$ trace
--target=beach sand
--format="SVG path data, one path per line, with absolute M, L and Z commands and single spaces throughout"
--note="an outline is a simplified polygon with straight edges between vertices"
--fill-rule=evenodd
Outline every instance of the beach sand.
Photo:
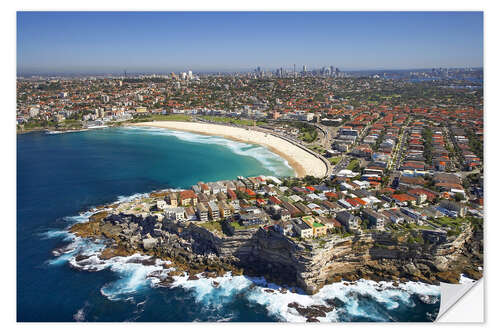
M 208 135 L 225 137 L 232 140 L 245 142 L 263 146 L 287 160 L 289 164 L 295 171 L 298 177 L 302 177 L 309 175 L 317 177 L 324 177 L 326 173 L 326 167 L 322 160 L 297 146 L 285 140 L 270 134 L 254 130 L 222 125 L 192 122 L 162 121 L 155 121 L 153 122 L 146 122 L 133 124 L 133 126 L 154 127 L 190 132 Z

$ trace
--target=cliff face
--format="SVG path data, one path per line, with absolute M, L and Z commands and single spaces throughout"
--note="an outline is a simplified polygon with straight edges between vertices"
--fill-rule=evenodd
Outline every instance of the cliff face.
M 428 242 L 416 243 L 408 243 L 392 238 L 391 234 L 384 232 L 343 238 L 336 236 L 326 237 L 322 239 L 303 242 L 296 242 L 273 231 L 267 231 L 263 229 L 237 230 L 233 236 L 216 236 L 212 233 L 191 223 L 179 233 L 180 237 L 187 239 L 201 249 L 214 253 L 219 257 L 226 258 L 233 264 L 244 269 L 245 274 L 261 275 L 272 281 L 299 286 L 309 293 L 315 293 L 325 284 L 343 279 L 354 280 L 361 278 L 376 280 L 410 280 L 437 283 L 441 281 L 457 284 L 461 273 L 465 272 L 473 278 L 480 277 L 475 264 L 482 262 L 479 251 L 473 252 L 469 248 L 478 241 L 471 227 L 467 227 L 457 238 L 437 244 Z
M 293 240 L 273 231 L 260 228 L 241 230 L 235 230 L 232 236 L 210 231 L 193 223 L 170 223 L 162 225 L 149 217 L 142 220 L 133 216 L 114 216 L 91 218 L 91 222 L 75 226 L 73 232 L 81 236 L 104 237 L 115 241 L 106 254 L 142 252 L 170 259 L 192 274 L 204 271 L 211 271 L 220 274 L 224 271 L 263 276 L 269 281 L 300 287 L 308 293 L 315 293 L 325 284 L 338 281 L 342 279 L 354 281 L 360 279 L 404 281 L 409 280 L 431 283 L 445 282 L 457 283 L 462 272 L 475 279 L 482 275 L 476 268 L 482 265 L 482 232 L 477 232 L 469 225 L 455 238 L 433 242 L 427 241 L 408 241 L 408 238 L 392 235 L 387 232 L 369 233 L 343 238 L 336 235 L 331 235 L 318 239 L 302 241 Z

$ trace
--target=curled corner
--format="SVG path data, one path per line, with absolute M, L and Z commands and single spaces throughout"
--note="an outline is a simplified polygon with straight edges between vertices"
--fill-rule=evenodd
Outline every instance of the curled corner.
M 439 322 L 442 316 L 446 313 L 465 295 L 478 283 L 481 279 L 477 281 L 468 279 L 468 280 L 460 284 L 456 284 L 440 283 L 441 295 L 440 305 L 440 309 L 438 315 L 435 320 L 435 322 Z

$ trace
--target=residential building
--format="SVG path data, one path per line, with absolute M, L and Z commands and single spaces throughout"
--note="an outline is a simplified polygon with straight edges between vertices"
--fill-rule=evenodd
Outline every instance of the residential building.
M 208 221 L 208 210 L 206 206 L 203 203 L 199 202 L 201 203 L 197 203 L 196 208 L 197 206 L 197 213 L 199 220 L 204 222 L 207 221 Z
M 346 229 L 347 230 L 351 232 L 352 231 L 359 229 L 359 217 L 357 217 L 344 210 L 345 211 L 341 211 L 336 214 L 336 220 L 338 220 Z
M 215 221 L 220 219 L 220 213 L 219 208 L 216 202 L 211 201 L 209 202 L 208 203 L 208 209 L 210 217 L 210 219 Z

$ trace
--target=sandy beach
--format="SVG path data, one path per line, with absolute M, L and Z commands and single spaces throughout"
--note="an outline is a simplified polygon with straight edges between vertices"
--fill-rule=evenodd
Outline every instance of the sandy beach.
M 299 177 L 307 175 L 318 177 L 324 177 L 326 173 L 326 167 L 322 160 L 297 146 L 287 141 L 276 136 L 258 131 L 235 127 L 213 124 L 190 122 L 162 121 L 156 121 L 152 122 L 146 122 L 134 124 L 134 126 L 155 127 L 196 133 L 208 135 L 219 136 L 238 141 L 246 142 L 263 146 L 287 160 L 290 165 Z

